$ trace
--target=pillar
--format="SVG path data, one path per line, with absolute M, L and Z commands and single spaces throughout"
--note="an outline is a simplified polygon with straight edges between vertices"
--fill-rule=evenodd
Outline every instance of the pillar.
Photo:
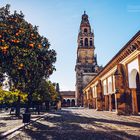
M 88 102 L 87 96 L 87 92 L 85 92 L 84 95 L 84 107 L 88 107 L 88 105 L 87 100 Z
M 132 90 L 131 88 L 132 100 L 132 110 L 133 114 L 137 114 L 138 112 L 138 107 L 137 100 L 136 89 L 134 87 Z
M 105 110 L 108 111 L 109 109 L 109 103 L 108 105 L 109 101 L 108 95 L 105 95 Z
M 140 73 L 140 53 L 138 56 L 138 60 L 139 70 L 139 75 Z
M 109 96 L 109 111 L 112 111 L 112 98 L 110 93 Z
M 125 100 L 126 100 L 125 88 L 124 84 L 125 80 L 124 77 L 125 77 L 123 69 L 123 65 L 122 64 L 118 64 L 117 66 L 117 70 L 116 70 L 114 75 L 115 77 L 115 91 L 116 95 L 117 107 L 117 114 L 120 115 L 126 114 Z
M 98 80 L 97 89 L 97 111 L 102 111 L 103 109 L 103 101 L 102 88 L 101 80 Z
M 96 98 L 93 98 L 93 109 L 96 109 Z

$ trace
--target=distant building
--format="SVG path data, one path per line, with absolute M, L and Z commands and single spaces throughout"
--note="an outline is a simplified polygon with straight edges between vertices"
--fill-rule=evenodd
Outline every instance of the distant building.
M 75 105 L 76 98 L 75 97 L 75 91 L 60 91 L 60 94 L 62 98 L 62 101 L 61 106 L 64 107 L 74 107 Z
M 83 106 L 83 88 L 90 82 L 93 77 L 95 77 L 100 70 L 101 67 L 98 66 L 97 61 L 97 57 L 94 53 L 95 48 L 94 43 L 94 34 L 92 30 L 88 19 L 88 16 L 85 11 L 84 14 L 83 13 L 82 18 L 80 26 L 80 30 L 78 36 L 78 41 L 77 39 L 78 44 L 77 53 L 77 59 L 75 68 L 76 74 L 76 104 L 79 106 Z

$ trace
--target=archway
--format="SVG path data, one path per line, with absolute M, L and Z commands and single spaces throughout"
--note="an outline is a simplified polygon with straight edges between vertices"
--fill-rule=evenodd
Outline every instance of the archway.
M 132 89 L 136 89 L 136 93 L 135 98 L 132 98 L 133 101 L 132 102 L 136 105 L 138 110 L 136 111 L 140 112 L 140 77 L 138 71 L 135 69 L 133 69 L 130 74 L 129 77 L 129 87 Z M 133 109 L 134 111 L 134 108 Z
M 68 99 L 67 102 L 67 107 L 70 107 L 70 99 Z
M 133 69 L 130 74 L 129 77 L 129 87 L 132 88 L 136 88 L 136 78 L 138 71 L 135 69 Z
M 138 108 L 138 112 L 140 112 L 140 77 L 138 72 L 137 71 L 136 80 L 136 86 L 137 100 Z
M 72 99 L 71 104 L 72 107 L 76 106 L 75 105 L 75 101 L 76 100 Z
M 85 28 L 84 31 L 84 33 L 87 33 L 87 28 Z
M 91 39 L 90 42 L 90 46 L 93 46 L 93 43 Z
M 112 109 L 113 110 L 117 109 L 115 107 L 115 94 L 112 94 L 111 97 Z
M 80 40 L 80 46 L 83 46 L 83 40 Z
M 62 107 L 66 107 L 66 100 L 64 98 L 62 102 Z
M 85 43 L 84 41 L 86 47 L 87 45 L 88 47 L 88 38 L 85 38 Z

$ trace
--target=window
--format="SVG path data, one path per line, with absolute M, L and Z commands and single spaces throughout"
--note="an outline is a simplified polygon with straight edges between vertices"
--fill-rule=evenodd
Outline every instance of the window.
M 80 46 L 83 46 L 83 40 L 80 40 Z
M 89 39 L 85 38 L 85 46 L 88 46 L 88 40 Z
M 87 33 L 87 29 L 85 27 L 84 32 L 85 33 Z
M 90 46 L 94 45 L 93 44 L 91 39 L 90 42 Z

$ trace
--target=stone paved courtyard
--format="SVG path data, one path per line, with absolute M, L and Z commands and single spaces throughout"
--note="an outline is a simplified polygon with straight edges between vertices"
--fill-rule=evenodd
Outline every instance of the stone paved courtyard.
M 34 123 L 24 130 L 20 131 L 18 135 L 11 139 L 13 140 L 65 140 L 140 140 L 140 116 L 118 116 L 114 113 L 108 112 L 98 112 L 94 110 L 90 109 L 78 109 L 74 108 L 76 109 L 63 109 L 60 111 L 56 111 L 52 112 L 48 115 L 40 120 Z

